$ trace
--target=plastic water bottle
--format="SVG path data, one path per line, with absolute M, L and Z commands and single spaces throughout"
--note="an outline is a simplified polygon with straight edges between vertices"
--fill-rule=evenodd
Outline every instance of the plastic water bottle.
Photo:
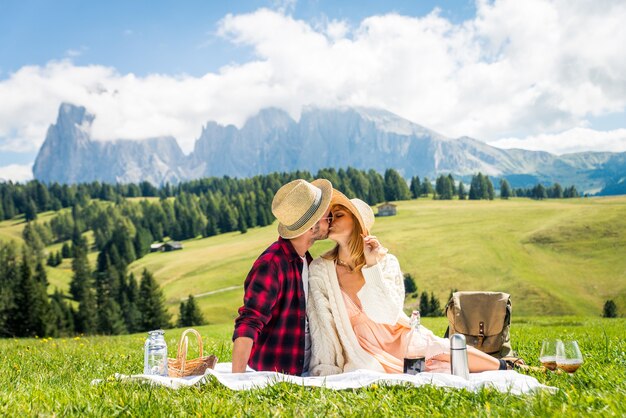
M 161 330 L 148 331 L 149 336 L 146 341 L 144 347 L 144 374 L 151 375 L 168 376 L 167 346 L 164 337 L 164 331 Z

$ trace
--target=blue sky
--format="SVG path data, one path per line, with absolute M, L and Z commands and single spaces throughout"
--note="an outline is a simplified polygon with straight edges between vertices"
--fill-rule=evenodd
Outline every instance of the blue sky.
M 626 39 L 626 2 L 574 0 L 424 1 L 295 1 L 110 1 L 104 2 L 3 0 L 0 4 L 0 178 L 28 179 L 35 156 L 63 101 L 83 105 L 97 116 L 90 134 L 97 140 L 173 135 L 188 153 L 206 121 L 239 125 L 265 106 L 283 107 L 296 119 L 304 106 L 378 106 L 450 137 L 468 135 L 497 146 L 544 150 L 558 154 L 582 151 L 626 151 L 626 55 L 622 52 Z
M 56 1 L 3 0 L 0 7 L 0 79 L 26 65 L 44 65 L 49 61 L 70 57 L 76 65 L 102 64 L 115 67 L 120 72 L 141 75 L 156 73 L 176 74 L 183 73 L 198 76 L 217 71 L 220 67 L 231 62 L 242 62 L 252 58 L 249 48 L 235 48 L 228 42 L 215 34 L 219 21 L 228 14 L 250 13 L 263 7 L 291 12 L 295 18 L 310 21 L 328 19 L 343 19 L 356 23 L 369 16 L 392 12 L 416 16 L 429 14 L 436 6 L 442 10 L 442 15 L 458 23 L 471 17 L 475 11 L 474 2 L 465 0 L 452 1 L 410 0 L 389 2 L 378 0 L 346 1 L 317 1 L 281 2 L 256 0 L 218 1 L 111 1 L 93 2 L 60 0 Z

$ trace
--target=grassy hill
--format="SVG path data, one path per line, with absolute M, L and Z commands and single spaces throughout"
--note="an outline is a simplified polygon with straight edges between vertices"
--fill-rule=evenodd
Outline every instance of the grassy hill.
M 514 315 L 600 315 L 605 300 L 613 299 L 623 315 L 626 306 L 626 197 L 535 201 L 524 199 L 485 201 L 435 201 L 428 199 L 398 202 L 398 216 L 377 218 L 373 231 L 400 261 L 403 271 L 415 277 L 419 291 L 433 292 L 444 304 L 451 289 L 505 291 L 512 295 Z M 176 313 L 181 299 L 193 293 L 206 318 L 212 323 L 231 322 L 242 299 L 242 284 L 253 261 L 278 235 L 274 226 L 250 229 L 247 234 L 231 233 L 209 238 L 184 241 L 184 250 L 167 253 L 152 253 L 133 263 L 129 269 L 139 275 L 144 268 L 151 270 L 163 288 L 171 311 Z M 71 275 L 70 262 L 66 259 L 61 266 L 49 269 L 51 285 L 66 289 Z M 0 239 L 12 239 L 19 241 L 23 223 L 13 220 L 0 223 Z M 333 246 L 331 241 L 323 241 L 313 246 L 312 253 L 315 257 Z M 409 297 L 407 303 L 407 309 L 418 301 Z

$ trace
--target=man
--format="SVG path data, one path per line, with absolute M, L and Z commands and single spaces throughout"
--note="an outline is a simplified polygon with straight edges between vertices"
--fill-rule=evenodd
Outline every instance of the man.
M 306 299 L 308 291 L 308 264 L 313 260 L 308 250 L 315 241 L 327 238 L 329 223 L 329 208 L 333 191 L 331 182 L 321 179 L 310 182 L 300 179 L 286 184 L 277 191 L 272 203 L 272 212 L 279 222 L 278 229 L 279 239 L 264 251 L 255 262 L 244 283 L 244 303 L 235 322 L 232 373 L 244 372 L 247 365 L 258 371 L 275 371 L 300 376 L 309 367 L 304 354 L 310 351 L 306 320 Z

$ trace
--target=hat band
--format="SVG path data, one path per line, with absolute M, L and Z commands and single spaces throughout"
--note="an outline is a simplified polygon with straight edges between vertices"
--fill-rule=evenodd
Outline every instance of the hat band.
M 300 228 L 308 222 L 315 212 L 319 209 L 321 202 L 322 198 L 322 194 L 321 189 L 315 187 L 315 197 L 314 201 L 312 205 L 301 218 L 294 223 L 290 225 L 285 225 L 286 228 L 291 231 L 294 231 Z

